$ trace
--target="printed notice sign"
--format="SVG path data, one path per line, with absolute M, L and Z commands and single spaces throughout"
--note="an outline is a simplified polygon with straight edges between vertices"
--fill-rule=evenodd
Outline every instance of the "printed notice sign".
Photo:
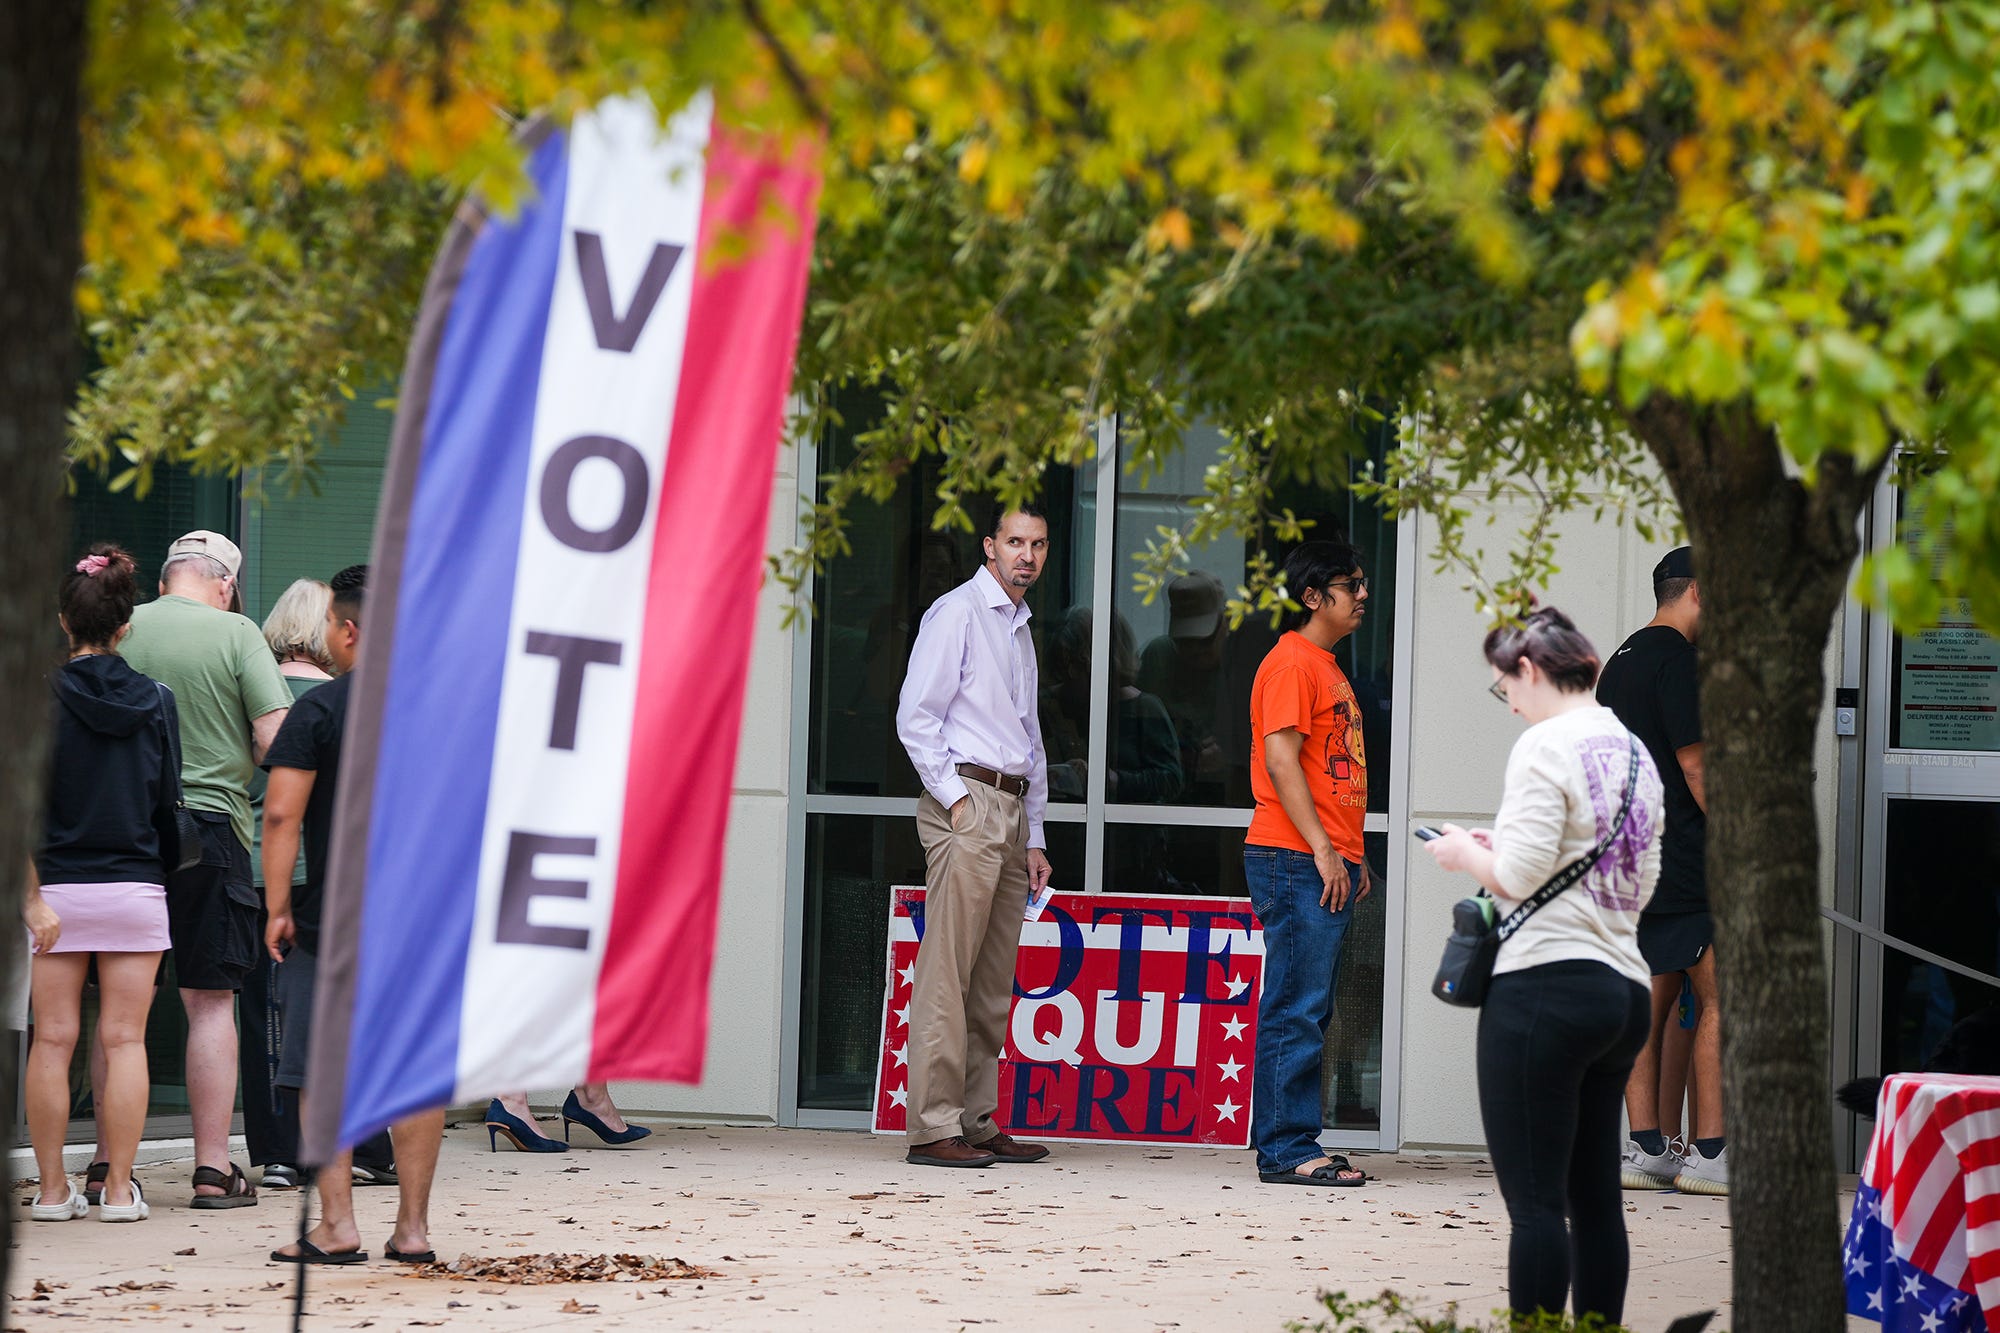
M 1937 626 L 1900 638 L 1897 647 L 1895 744 L 1897 748 L 1963 751 L 2000 751 L 2000 641 L 1977 627 L 1965 599 L 1946 599 Z M 1922 514 L 1913 507 L 1907 514 L 1905 537 L 1916 554 Z M 1951 534 L 1947 523 L 1938 535 L 1947 542 Z

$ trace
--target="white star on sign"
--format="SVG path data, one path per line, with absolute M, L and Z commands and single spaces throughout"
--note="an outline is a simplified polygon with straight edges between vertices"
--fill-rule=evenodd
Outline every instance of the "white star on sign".
M 1242 994 L 1249 987 L 1249 982 L 1238 976 L 1232 976 L 1227 985 L 1229 998 L 1233 999 Z
M 906 1065 L 907 1061 L 907 1044 L 905 1046 L 894 1048 L 891 1053 L 897 1065 L 902 1066 Z
M 1219 1066 L 1222 1079 L 1226 1081 L 1237 1081 L 1243 1066 L 1232 1059 L 1227 1059 Z
M 1225 1033 L 1226 1039 L 1238 1039 L 1248 1025 L 1241 1021 L 1232 1018 L 1227 1020 L 1221 1025 Z
M 1926 1311 L 1921 1315 L 1922 1333 L 1937 1333 L 1942 1327 L 1943 1322 L 1933 1311 Z
M 914 963 L 910 963 L 897 971 L 898 985 L 913 985 Z
M 1217 1105 L 1215 1109 L 1222 1120 L 1233 1120 L 1238 1111 L 1243 1109 L 1226 1096 L 1224 1103 Z
M 1883 1292 L 1879 1288 L 1868 1293 L 1867 1300 L 1867 1306 L 1869 1310 L 1879 1311 L 1883 1310 Z
M 906 1005 L 902 1008 L 894 1010 L 892 1012 L 898 1024 L 907 1026 L 908 1022 L 909 1006 Z
M 907 1087 L 892 1089 L 889 1095 L 892 1105 L 907 1108 Z
M 1921 1291 L 1921 1274 L 1913 1274 L 1903 1280 L 1902 1290 L 1898 1296 L 1899 1302 L 1906 1298 L 1919 1296 Z

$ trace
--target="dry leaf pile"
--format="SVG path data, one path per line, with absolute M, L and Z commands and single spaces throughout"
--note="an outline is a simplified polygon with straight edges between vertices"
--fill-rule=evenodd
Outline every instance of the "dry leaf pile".
M 453 1262 L 419 1265 L 410 1270 L 420 1276 L 477 1280 L 505 1284 L 532 1285 L 584 1282 L 643 1282 L 713 1278 L 716 1272 L 673 1258 L 625 1254 L 597 1255 L 550 1253 L 490 1257 L 465 1254 Z

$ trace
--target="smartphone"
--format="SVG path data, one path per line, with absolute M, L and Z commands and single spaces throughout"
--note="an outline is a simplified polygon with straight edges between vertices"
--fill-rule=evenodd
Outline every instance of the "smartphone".
M 1420 840 L 1427 842 L 1444 836 L 1439 829 L 1428 826 L 1419 826 L 1413 830 L 1413 835 Z

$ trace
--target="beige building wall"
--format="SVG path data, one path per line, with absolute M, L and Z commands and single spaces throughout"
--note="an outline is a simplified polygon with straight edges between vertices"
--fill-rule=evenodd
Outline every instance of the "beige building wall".
M 1435 526 L 1420 517 L 1410 605 L 1415 629 L 1410 670 L 1409 826 L 1390 832 L 1409 840 L 1411 827 L 1448 820 L 1469 826 L 1490 824 L 1499 803 L 1507 755 L 1524 725 L 1486 691 L 1491 676 L 1479 650 L 1486 626 L 1457 576 L 1435 573 Z M 1401 1070 L 1401 1139 L 1411 1147 L 1481 1147 L 1474 1064 L 1477 1012 L 1446 1005 L 1428 992 L 1455 902 L 1473 890 L 1469 878 L 1440 871 L 1426 854 L 1408 856 Z M 1604 656 L 1653 616 L 1650 569 L 1675 542 L 1643 540 L 1630 524 L 1571 515 L 1559 523 L 1558 571 L 1542 598 L 1563 609 Z M 1823 903 L 1832 904 L 1836 799 L 1830 693 L 1838 672 L 1841 631 L 1837 621 L 1826 648 L 1828 691 L 1816 757 Z M 1495 536 L 1517 530 L 1523 513 L 1500 510 Z

